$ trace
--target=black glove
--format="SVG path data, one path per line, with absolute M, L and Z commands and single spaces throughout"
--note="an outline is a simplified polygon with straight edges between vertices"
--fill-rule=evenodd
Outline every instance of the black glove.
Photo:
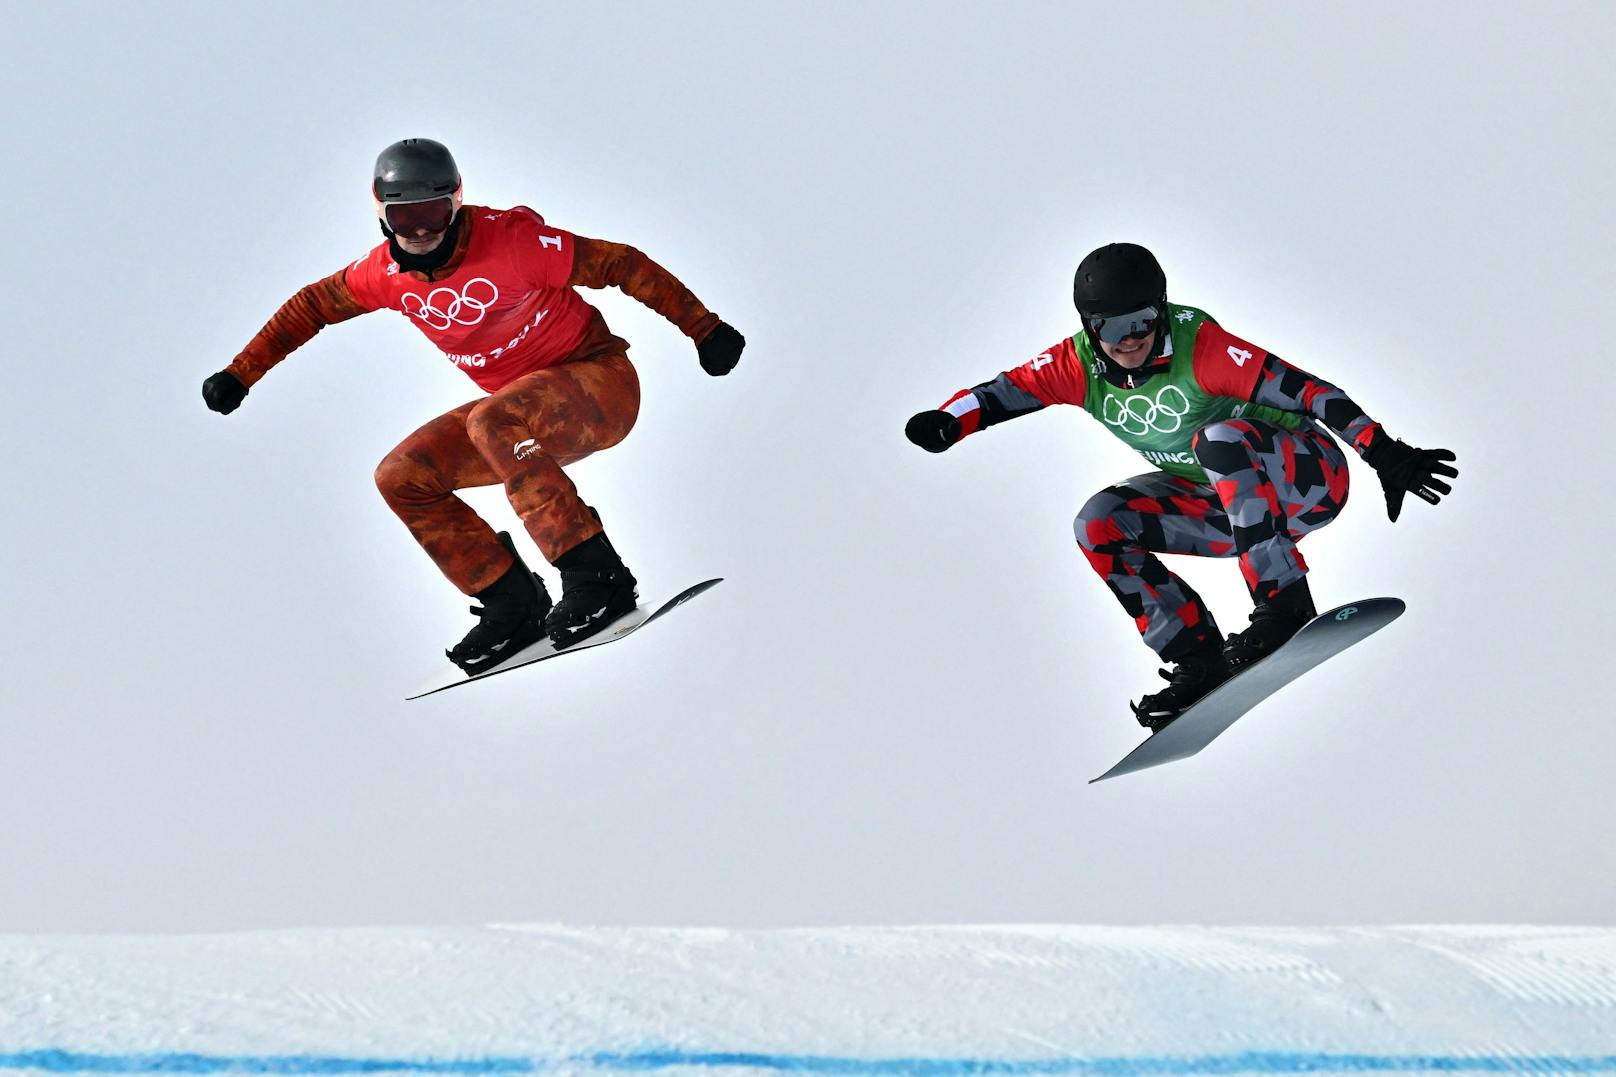
M 945 451 L 962 437 L 962 430 L 959 419 L 944 410 L 929 410 L 914 415 L 906 424 L 905 435 L 913 443 L 929 452 L 938 453 Z
M 737 364 L 745 345 L 745 339 L 739 332 L 726 323 L 720 321 L 697 346 L 700 364 L 709 375 L 722 376 L 730 372 Z
M 1455 454 L 1447 449 L 1419 449 L 1392 438 L 1381 436 L 1362 455 L 1363 461 L 1376 470 L 1384 491 L 1389 519 L 1394 522 L 1398 519 L 1406 492 L 1412 492 L 1432 505 L 1438 504 L 1441 495 L 1451 493 L 1451 485 L 1436 476 L 1457 478 L 1457 470 L 1445 462 L 1457 460 Z
M 226 370 L 216 373 L 205 380 L 202 389 L 202 395 L 207 407 L 216 412 L 223 414 L 229 414 L 239 406 L 249 390 L 232 374 Z

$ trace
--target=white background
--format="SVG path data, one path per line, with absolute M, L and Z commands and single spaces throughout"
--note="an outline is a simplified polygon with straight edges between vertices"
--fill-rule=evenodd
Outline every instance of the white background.
M 1607 441 L 1614 8 L 1566 2 L 1498 15 L 1467 4 L 579 5 L 31 5 L 5 4 L 6 343 L 0 804 L 0 930 L 56 932 L 538 920 L 741 925 L 971 921 L 1298 923 L 1477 920 L 1610 923 L 1616 856 L 1608 789 L 1616 742 L 1605 698 L 1612 582 Z M 377 242 L 367 185 L 376 152 L 407 135 L 450 144 L 474 204 L 530 204 L 561 228 L 640 246 L 749 338 L 735 374 L 710 380 L 677 330 L 617 293 L 592 296 L 633 349 L 646 394 L 634 435 L 574 474 L 651 598 L 713 574 L 727 583 L 634 640 L 414 704 L 401 699 L 472 619 L 374 491 L 370 470 L 409 431 L 477 391 L 402 319 L 384 312 L 329 330 L 278 368 L 227 418 L 205 411 L 197 390 L 289 295 Z M 1321 606 L 1377 593 L 1404 596 L 1408 615 L 1184 764 L 1088 788 L 1140 735 L 1125 702 L 1156 685 L 1154 659 L 1074 548 L 1069 521 L 1092 491 L 1145 467 L 1082 413 L 1051 409 L 930 457 L 902 439 L 904 420 L 1073 332 L 1069 277 L 1086 250 L 1120 238 L 1149 244 L 1167 267 L 1172 296 L 1342 387 L 1398 437 L 1460 454 L 1455 496 L 1388 525 L 1372 472 L 1357 466 L 1345 517 L 1303 544 Z M 1234 563 L 1186 568 L 1230 629 L 1248 607 Z M 502 528 L 515 519 L 494 490 L 473 499 Z

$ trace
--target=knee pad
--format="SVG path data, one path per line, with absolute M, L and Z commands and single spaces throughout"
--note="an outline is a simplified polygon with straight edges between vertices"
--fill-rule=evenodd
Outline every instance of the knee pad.
M 1206 464 L 1205 454 L 1210 453 L 1216 454 L 1215 445 L 1247 445 L 1252 443 L 1257 433 L 1254 427 L 1246 420 L 1230 419 L 1207 425 L 1199 430 L 1192 439 L 1191 451 L 1199 463 Z
M 514 410 L 495 397 L 491 397 L 474 406 L 466 416 L 466 432 L 472 443 L 485 458 L 493 459 L 492 453 L 502 458 L 519 453 L 518 443 L 531 436 L 526 432 L 526 424 Z
M 397 453 L 389 453 L 374 469 L 374 481 L 383 498 L 391 501 L 394 494 L 409 484 L 416 467 L 407 458 Z
M 1099 546 L 1124 538 L 1125 534 L 1115 518 L 1116 512 L 1124 506 L 1125 502 L 1114 490 L 1108 488 L 1091 496 L 1074 519 L 1073 526 L 1076 542 L 1087 551 L 1092 551 Z

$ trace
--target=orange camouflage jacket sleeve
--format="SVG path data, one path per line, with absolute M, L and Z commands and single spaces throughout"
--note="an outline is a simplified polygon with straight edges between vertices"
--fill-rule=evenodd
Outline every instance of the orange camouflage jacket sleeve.
M 246 386 L 250 388 L 287 355 L 309 341 L 325 326 L 348 320 L 371 310 L 353 295 L 344 280 L 345 269 L 302 288 L 277 311 L 235 358 L 226 369 Z
M 672 322 L 689 338 L 699 344 L 720 321 L 676 276 L 632 246 L 576 236 L 572 271 L 568 282 L 570 286 L 594 288 L 616 287 Z

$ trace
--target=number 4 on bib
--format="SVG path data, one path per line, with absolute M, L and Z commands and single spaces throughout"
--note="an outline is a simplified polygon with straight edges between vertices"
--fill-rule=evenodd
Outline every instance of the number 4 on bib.
M 1244 714 L 1317 665 L 1375 633 L 1402 614 L 1406 605 L 1398 598 L 1372 598 L 1328 610 L 1305 625 L 1280 648 L 1232 677 L 1156 732 L 1105 773 L 1089 784 L 1191 756 L 1201 751 Z M 1291 709 L 1293 721 L 1306 712 L 1304 707 Z

